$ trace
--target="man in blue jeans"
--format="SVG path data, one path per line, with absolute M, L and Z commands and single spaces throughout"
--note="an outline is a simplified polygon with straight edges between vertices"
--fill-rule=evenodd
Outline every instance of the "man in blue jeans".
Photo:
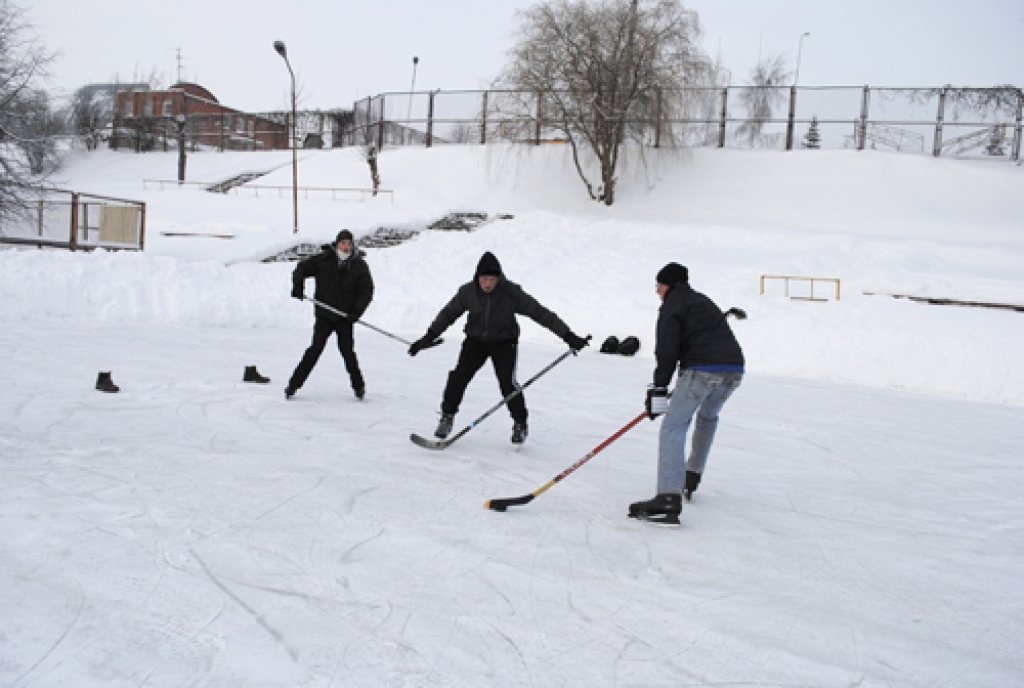
M 689 287 L 687 268 L 677 263 L 669 263 L 658 272 L 656 290 L 662 301 L 657 325 L 656 360 L 653 383 L 648 389 L 646 403 L 650 419 L 665 415 L 660 431 L 657 494 L 652 500 L 630 504 L 629 517 L 664 525 L 678 525 L 684 496 L 689 501 L 700 482 L 714 437 L 722 407 L 741 382 L 744 370 L 744 359 L 741 349 L 726 320 L 726 316 L 709 298 Z M 686 459 L 686 438 L 695 413 L 696 419 L 690 454 Z M 678 365 L 680 374 L 675 390 L 669 398 L 668 387 Z

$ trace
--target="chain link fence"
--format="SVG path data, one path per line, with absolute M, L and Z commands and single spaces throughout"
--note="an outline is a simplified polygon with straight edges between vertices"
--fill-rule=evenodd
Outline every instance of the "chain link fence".
M 938 156 L 1020 160 L 1024 95 L 1018 87 L 972 88 L 899 88 L 820 86 L 777 88 L 731 86 L 718 88 L 666 89 L 657 94 L 657 114 L 649 120 L 626 120 L 627 125 L 645 145 L 656 147 L 702 146 L 788 150 L 796 148 L 873 149 Z M 502 90 L 470 91 L 437 91 L 425 92 L 387 92 L 354 103 L 351 123 L 342 134 L 343 145 L 385 146 L 510 142 L 535 144 L 564 142 L 564 135 L 541 94 Z

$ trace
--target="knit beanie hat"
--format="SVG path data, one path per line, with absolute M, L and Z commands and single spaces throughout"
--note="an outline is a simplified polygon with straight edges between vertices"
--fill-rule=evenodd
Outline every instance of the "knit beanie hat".
M 479 262 L 476 271 L 476 277 L 485 276 L 502 276 L 502 271 L 501 266 L 497 258 L 490 252 L 485 252 Z
M 343 229 L 338 233 L 334 243 L 337 244 L 344 240 L 354 241 L 353 235 L 351 231 L 347 229 Z
M 671 287 L 680 282 L 688 282 L 688 271 L 686 267 L 674 262 L 666 264 L 657 274 L 656 279 L 658 283 Z

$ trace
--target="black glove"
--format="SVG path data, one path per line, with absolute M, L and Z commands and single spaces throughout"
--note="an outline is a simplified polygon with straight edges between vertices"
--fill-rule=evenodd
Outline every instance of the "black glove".
M 663 387 L 656 387 L 652 385 L 647 388 L 645 407 L 648 417 L 652 420 L 667 412 L 669 403 L 669 397 L 667 388 Z
M 300 300 L 304 300 L 304 287 L 300 282 L 299 284 L 294 285 L 291 293 L 291 297 Z
M 408 350 L 409 356 L 415 356 L 420 351 L 433 345 L 437 339 L 437 335 L 431 331 L 428 330 L 424 336 L 412 343 Z
M 575 355 L 583 348 L 589 345 L 589 337 L 585 339 L 578 336 L 570 330 L 563 338 L 565 342 L 572 350 Z

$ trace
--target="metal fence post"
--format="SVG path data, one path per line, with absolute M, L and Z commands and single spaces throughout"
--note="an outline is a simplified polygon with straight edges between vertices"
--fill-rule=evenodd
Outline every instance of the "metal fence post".
M 488 91 L 484 90 L 482 97 L 482 110 L 481 137 L 480 141 L 481 145 L 486 145 L 487 116 L 488 100 Z
M 385 97 L 382 93 L 380 97 L 380 114 L 378 136 L 378 144 L 377 148 L 379 152 L 384 150 L 385 130 Z
M 537 93 L 537 104 L 535 128 L 535 139 L 534 141 L 535 145 L 540 145 L 541 141 L 543 108 L 543 93 Z
M 939 100 L 937 112 L 933 148 L 933 157 L 940 157 L 941 154 L 944 116 L 945 105 L 948 88 L 948 86 L 942 89 L 939 96 Z
M 78 193 L 72 193 L 69 243 L 71 251 L 76 251 L 78 246 L 77 235 L 78 210 L 80 197 Z M 42 213 L 42 208 L 40 212 Z
M 796 105 L 797 95 L 797 89 L 795 85 L 790 88 L 790 96 L 788 120 L 787 124 L 786 151 L 793 150 Z
M 861 108 L 861 114 L 858 129 L 858 135 L 857 150 L 864 150 L 866 143 L 868 124 L 870 93 L 869 85 L 864 85 L 863 90 Z
M 1020 156 L 1022 141 L 1022 118 L 1024 118 L 1024 90 L 1018 89 L 1017 92 L 1018 105 L 1016 115 L 1016 120 L 1014 128 L 1014 134 L 1011 152 L 1011 159 L 1018 162 L 1020 161 Z
M 722 104 L 718 148 L 724 148 L 726 139 L 727 129 L 728 91 L 728 87 L 722 88 Z
M 434 108 L 435 96 L 437 92 L 436 90 L 430 92 L 428 98 L 427 128 L 426 131 L 426 147 L 432 147 L 433 131 Z

